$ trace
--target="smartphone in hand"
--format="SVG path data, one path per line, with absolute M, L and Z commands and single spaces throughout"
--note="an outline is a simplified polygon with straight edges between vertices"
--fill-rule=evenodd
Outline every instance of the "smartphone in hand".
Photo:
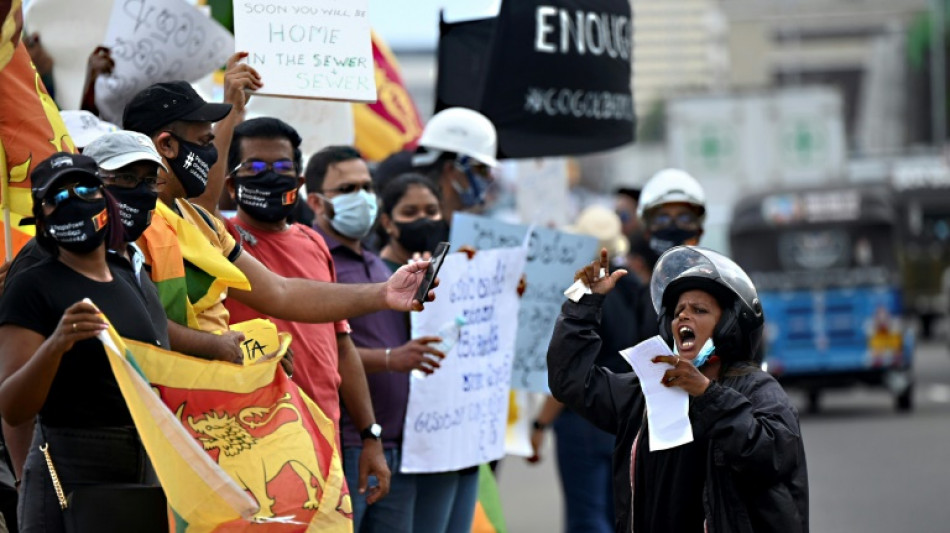
M 431 289 L 450 247 L 450 242 L 440 242 L 436 247 L 433 253 L 421 284 L 417 293 L 415 299 L 422 303 L 426 303 L 428 293 Z

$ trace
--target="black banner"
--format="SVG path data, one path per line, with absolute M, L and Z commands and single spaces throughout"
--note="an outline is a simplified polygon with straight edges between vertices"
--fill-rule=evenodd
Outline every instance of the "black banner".
M 530 0 L 505 0 L 497 18 L 441 25 L 436 111 L 451 106 L 470 107 L 488 116 L 497 128 L 499 137 L 499 157 L 516 158 L 579 154 L 607 150 L 633 141 L 636 120 L 631 90 L 632 24 L 630 5 L 626 0 L 555 0 L 542 3 Z

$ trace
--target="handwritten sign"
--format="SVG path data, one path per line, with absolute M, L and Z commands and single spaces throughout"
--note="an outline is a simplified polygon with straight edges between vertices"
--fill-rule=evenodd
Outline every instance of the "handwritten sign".
M 121 122 L 121 111 L 136 93 L 155 83 L 178 80 L 193 82 L 224 65 L 234 49 L 233 38 L 224 27 L 183 0 L 115 0 L 104 44 L 110 48 L 115 65 L 112 76 L 100 76 L 96 83 L 96 101 L 105 118 L 114 122 Z
M 263 95 L 373 102 L 377 99 L 368 8 L 368 0 L 291 0 L 270 0 L 264 1 L 234 0 L 234 25 L 237 48 L 251 53 L 246 62 L 261 74 L 264 86 L 258 93 Z
M 598 241 L 591 237 L 570 234 L 546 228 L 534 227 L 529 238 L 525 274 L 527 286 L 522 299 L 518 319 L 519 326 L 516 352 L 512 374 L 512 387 L 537 392 L 548 393 L 546 354 L 557 316 L 564 301 L 563 293 L 575 271 L 594 257 Z M 528 226 L 510 224 L 470 214 L 456 213 L 453 219 L 450 239 L 454 247 L 468 244 L 481 252 L 490 249 L 522 245 L 529 230 Z
M 436 334 L 459 316 L 467 318 L 458 340 L 448 352 L 439 370 L 425 378 L 411 377 L 403 444 L 402 472 L 413 473 L 453 471 L 497 459 L 504 455 L 512 360 L 514 356 L 519 301 L 517 286 L 525 263 L 525 249 L 518 248 L 491 250 L 478 253 L 470 261 L 465 254 L 457 253 L 448 255 L 440 272 L 439 298 L 426 304 L 424 311 L 412 315 L 412 338 Z

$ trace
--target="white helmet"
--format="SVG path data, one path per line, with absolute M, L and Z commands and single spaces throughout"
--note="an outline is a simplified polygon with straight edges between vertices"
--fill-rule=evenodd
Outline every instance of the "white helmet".
M 497 146 L 497 134 L 495 128 L 489 119 L 480 113 L 467 108 L 454 107 L 443 110 L 433 116 L 425 126 L 418 143 L 422 147 L 430 151 L 452 152 L 469 157 L 494 168 L 498 163 L 496 158 Z
M 671 203 L 684 203 L 692 205 L 698 208 L 701 221 L 705 214 L 705 193 L 698 181 L 685 171 L 669 167 L 654 174 L 641 190 L 638 205 L 637 217 L 644 221 L 648 212 L 661 205 Z

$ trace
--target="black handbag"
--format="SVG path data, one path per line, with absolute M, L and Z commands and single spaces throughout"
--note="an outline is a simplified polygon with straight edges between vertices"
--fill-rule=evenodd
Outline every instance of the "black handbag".
M 169 529 L 167 501 L 163 490 L 159 487 L 130 484 L 102 484 L 76 488 L 65 496 L 46 444 L 39 446 L 44 455 L 58 500 L 64 516 L 65 529 L 67 533 L 98 533 L 135 531 L 137 533 L 168 533 Z

